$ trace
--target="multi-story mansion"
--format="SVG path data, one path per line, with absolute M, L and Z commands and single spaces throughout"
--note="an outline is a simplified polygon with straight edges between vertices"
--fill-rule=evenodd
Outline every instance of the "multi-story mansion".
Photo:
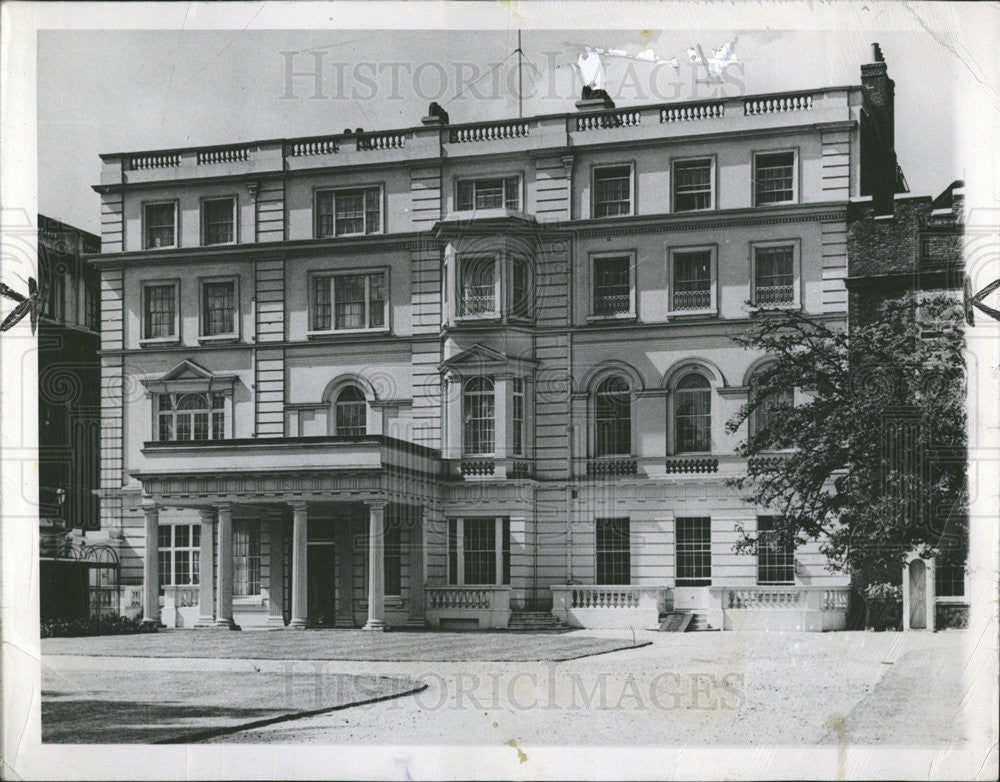
M 755 305 L 792 307 L 836 323 L 847 320 L 847 206 L 854 196 L 889 204 L 902 179 L 893 153 L 893 86 L 876 45 L 875 62 L 862 66 L 861 85 L 621 109 L 602 97 L 581 100 L 570 113 L 458 125 L 435 105 L 419 125 L 405 129 L 102 156 L 102 254 L 93 258 L 102 276 L 102 520 L 120 549 L 126 608 L 172 626 L 508 626 L 513 613 L 547 611 L 574 625 L 654 625 L 665 611 L 694 612 L 698 627 L 843 627 L 849 578 L 829 571 L 817 545 L 793 551 L 765 544 L 756 555 L 733 552 L 739 528 L 760 529 L 774 511 L 748 506 L 725 481 L 745 469 L 724 424 L 746 401 L 766 358 L 732 344 Z

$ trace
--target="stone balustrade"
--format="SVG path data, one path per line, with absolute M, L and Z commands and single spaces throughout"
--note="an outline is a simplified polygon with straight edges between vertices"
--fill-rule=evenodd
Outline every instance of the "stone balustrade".
M 660 122 L 665 123 L 709 119 L 719 119 L 725 116 L 725 104 L 721 102 L 707 102 L 665 107 L 660 110 Z
M 529 135 L 529 123 L 521 120 L 484 123 L 473 125 L 466 125 L 450 128 L 448 132 L 448 142 L 454 144 L 483 142 L 525 137 Z
M 180 165 L 181 157 L 180 153 L 172 152 L 165 153 L 149 153 L 133 155 L 128 158 L 128 170 L 135 171 L 151 169 L 176 167 Z
M 550 587 L 553 598 L 552 614 L 565 623 L 577 627 L 612 628 L 637 627 L 656 627 L 659 622 L 659 614 L 670 607 L 669 588 L 659 586 L 614 585 L 555 585 Z
M 248 161 L 250 158 L 250 146 L 238 146 L 236 147 L 217 148 L 198 152 L 196 159 L 197 165 L 209 165 L 227 163 L 232 163 Z
M 450 626 L 474 626 L 491 629 L 506 628 L 510 615 L 510 587 L 506 585 L 425 585 L 425 614 L 428 622 L 432 627 L 446 629 Z
M 712 603 L 723 613 L 723 630 L 794 630 L 825 631 L 845 628 L 851 588 L 795 585 L 783 586 L 761 586 L 740 587 L 713 587 L 709 590 L 712 595 Z
M 743 103 L 744 115 L 770 114 L 782 112 L 809 110 L 813 108 L 813 96 L 809 94 L 800 94 L 796 95 L 764 96 L 745 99 Z

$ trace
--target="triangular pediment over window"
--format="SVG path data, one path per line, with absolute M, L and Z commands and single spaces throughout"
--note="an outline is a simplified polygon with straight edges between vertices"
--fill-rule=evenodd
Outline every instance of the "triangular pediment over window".
M 231 393 L 238 376 L 230 374 L 221 375 L 214 373 L 202 366 L 190 360 L 185 359 L 172 369 L 158 377 L 148 377 L 141 380 L 150 393 L 167 393 L 191 391 L 215 391 Z
M 446 360 L 439 365 L 439 370 L 443 373 L 454 371 L 462 374 L 477 373 L 502 369 L 521 372 L 532 369 L 537 362 L 530 359 L 513 357 L 480 344 L 475 344 Z

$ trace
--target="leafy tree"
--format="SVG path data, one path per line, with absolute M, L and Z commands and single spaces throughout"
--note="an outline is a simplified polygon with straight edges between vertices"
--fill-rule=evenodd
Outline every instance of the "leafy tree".
M 888 300 L 870 310 L 869 317 L 845 330 L 799 312 L 762 309 L 754 313 L 751 329 L 734 340 L 747 349 L 764 352 L 775 359 L 757 374 L 748 401 L 726 426 L 732 433 L 747 421 L 749 436 L 737 450 L 748 458 L 746 474 L 731 481 L 751 503 L 781 514 L 775 521 L 774 542 L 802 544 L 815 539 L 835 570 L 847 570 L 868 583 L 893 577 L 907 552 L 917 550 L 926 555 L 953 550 L 965 542 L 965 375 L 962 316 L 951 297 L 939 295 L 916 302 L 912 297 Z M 736 550 L 755 551 L 756 537 L 743 528 Z M 793 405 L 788 389 L 795 389 L 799 398 Z

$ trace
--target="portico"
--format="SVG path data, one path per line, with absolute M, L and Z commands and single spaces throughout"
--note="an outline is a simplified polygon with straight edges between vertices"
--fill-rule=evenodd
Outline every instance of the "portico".
M 313 626 L 358 627 L 377 632 L 391 625 L 424 625 L 424 516 L 433 501 L 433 487 L 418 463 L 424 455 L 409 447 L 410 466 L 383 464 L 377 469 L 314 469 L 302 458 L 321 448 L 330 455 L 330 438 L 297 438 L 295 443 L 268 443 L 269 462 L 278 461 L 277 469 L 230 469 L 211 473 L 181 469 L 177 451 L 232 449 L 232 444 L 162 449 L 171 453 L 171 468 L 133 473 L 142 484 L 146 547 L 143 563 L 143 616 L 150 622 L 161 622 L 160 567 L 171 567 L 158 542 L 163 540 L 164 513 L 193 520 L 191 538 L 192 573 L 198 573 L 185 610 L 173 599 L 163 603 L 190 616 L 183 626 L 241 630 L 240 601 L 255 627 L 301 629 Z M 256 536 L 249 565 L 253 574 L 237 573 L 239 583 L 254 583 L 254 600 L 234 594 L 234 564 L 247 569 L 247 552 L 234 550 L 234 523 L 254 528 Z M 337 443 L 331 450 L 353 445 L 361 462 L 367 450 L 394 450 L 379 438 L 372 443 Z M 285 457 L 306 464 L 306 469 L 281 468 Z M 242 453 L 261 450 L 264 443 L 242 444 Z M 283 446 L 298 454 L 282 454 Z M 240 459 L 228 462 L 238 468 Z

